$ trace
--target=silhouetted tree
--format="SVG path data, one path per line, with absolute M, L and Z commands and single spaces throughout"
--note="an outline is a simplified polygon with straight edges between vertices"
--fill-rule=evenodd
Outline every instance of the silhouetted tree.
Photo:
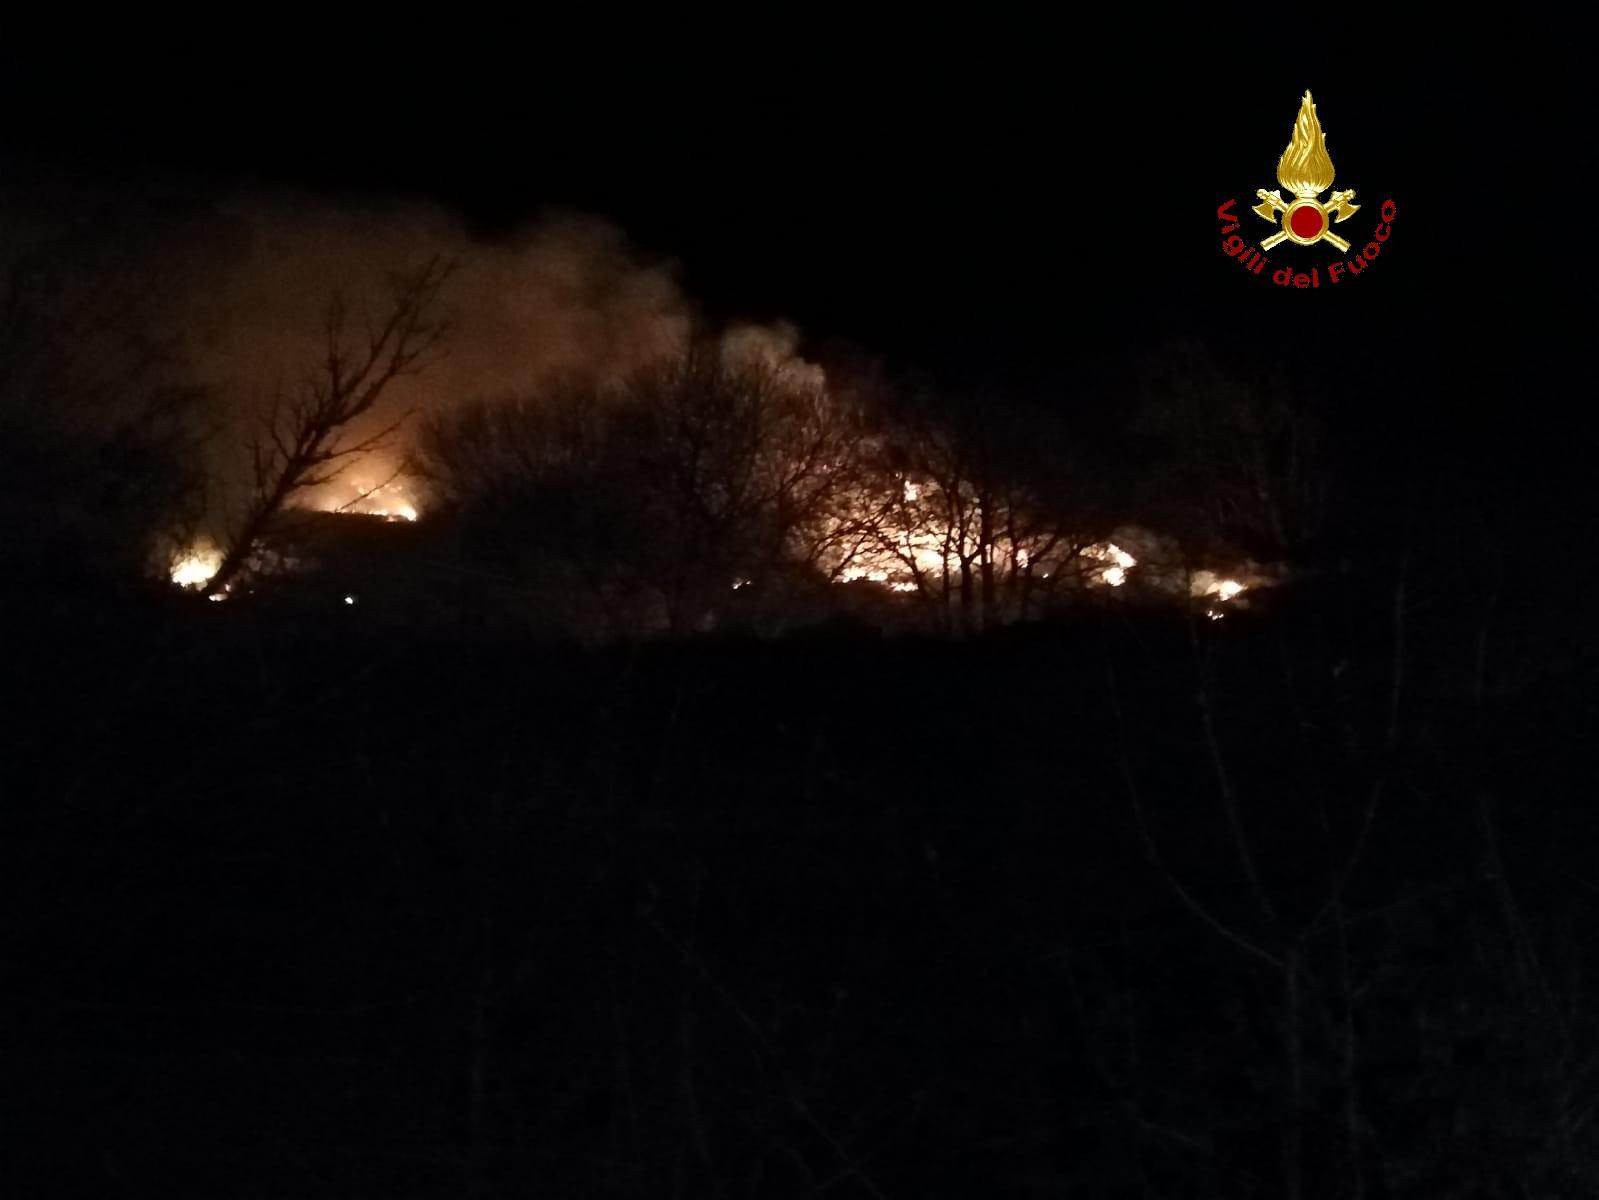
M 832 499 L 850 472 L 856 445 L 850 413 L 808 371 L 730 352 L 721 343 L 705 341 L 645 366 L 614 385 L 555 378 L 531 396 L 479 401 L 428 421 L 420 431 L 416 458 L 447 508 L 455 512 L 465 542 L 522 581 L 565 581 L 589 595 L 630 610 L 640 596 L 651 596 L 667 624 L 681 630 L 718 616 L 737 587 L 774 587 L 816 561 Z
M 1041 414 L 982 404 L 978 397 L 957 401 L 916 396 L 883 405 L 875 435 L 867 441 L 844 504 L 839 508 L 832 557 L 834 575 L 867 565 L 905 577 L 941 629 L 973 631 L 1032 616 L 1045 597 L 1081 582 L 1089 565 L 1083 553 L 1104 535 L 1101 506 L 1077 473 L 1073 446 L 1061 427 Z
M 451 266 L 437 259 L 392 280 L 388 312 L 358 338 L 349 331 L 349 314 L 344 298 L 336 296 L 329 305 L 324 322 L 324 358 L 297 391 L 287 396 L 278 394 L 250 444 L 253 491 L 230 536 L 219 567 L 205 588 L 207 596 L 225 593 L 246 568 L 263 538 L 298 493 L 333 480 L 351 458 L 381 447 L 404 420 L 403 414 L 372 435 L 352 436 L 351 426 L 377 408 L 390 384 L 399 378 L 420 373 L 449 328 L 439 311 L 440 292 L 451 272 Z
M 730 357 L 723 348 L 699 344 L 680 357 L 648 366 L 624 383 L 635 458 L 662 546 L 663 583 L 670 620 L 680 628 L 717 606 L 738 579 L 767 584 L 785 566 L 813 561 L 821 518 L 841 479 L 847 475 L 854 447 L 847 419 L 819 381 L 780 363 Z

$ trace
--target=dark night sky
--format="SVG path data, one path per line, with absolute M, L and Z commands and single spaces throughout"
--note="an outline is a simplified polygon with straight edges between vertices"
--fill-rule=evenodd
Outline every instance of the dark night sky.
M 876 353 L 1050 398 L 1070 391 L 1089 407 L 1114 394 L 1126 365 L 1167 340 L 1192 335 L 1248 355 L 1269 351 L 1335 374 L 1335 361 L 1365 365 L 1355 378 L 1403 388 L 1471 345 L 1499 365 L 1472 364 L 1465 379 L 1535 358 L 1560 378 L 1566 342 L 1581 320 L 1561 295 L 1580 268 L 1581 245 L 1537 227 L 1555 219 L 1549 197 L 1576 188 L 1570 171 L 1550 172 L 1580 121 L 1575 47 L 1556 29 L 1483 28 L 1445 36 L 1400 35 L 1379 12 L 1328 14 L 1316 33 L 1220 13 L 1205 32 L 1164 30 L 1171 49 L 1145 51 L 1138 31 L 954 26 L 871 46 L 853 29 L 744 29 L 643 31 L 624 47 L 598 30 L 473 30 L 379 45 L 340 34 L 234 32 L 222 48 L 194 30 L 152 49 L 111 38 L 95 51 L 54 38 L 8 38 L 0 81 L 0 170 L 112 186 L 181 176 L 202 190 L 255 182 L 441 201 L 490 234 L 555 205 L 599 213 L 620 222 L 644 248 L 679 260 L 687 289 L 717 314 L 796 320 L 811 336 L 844 339 Z M 1348 289 L 1283 295 L 1220 255 L 1214 206 L 1269 184 L 1305 87 L 1314 91 L 1342 186 L 1372 208 L 1393 195 L 1403 214 L 1388 257 Z

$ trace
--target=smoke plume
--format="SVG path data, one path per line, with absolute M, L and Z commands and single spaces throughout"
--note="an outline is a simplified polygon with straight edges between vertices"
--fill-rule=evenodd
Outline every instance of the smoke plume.
M 646 253 L 609 221 L 576 213 L 548 214 L 509 236 L 490 241 L 474 237 L 448 211 L 427 205 L 336 201 L 284 193 L 237 196 L 156 220 L 128 218 L 139 229 L 133 245 L 125 227 L 115 232 L 119 271 L 143 296 L 144 315 L 174 347 L 174 372 L 202 390 L 213 521 L 219 524 L 251 483 L 245 442 L 276 395 L 291 394 L 315 373 L 325 354 L 328 305 L 337 294 L 347 303 L 349 333 L 355 338 L 385 311 L 389 278 L 437 257 L 455 266 L 442 297 L 452 328 L 440 352 L 418 377 L 397 380 L 353 441 L 408 415 L 408 425 L 442 408 L 472 400 L 527 395 L 551 375 L 613 379 L 705 332 L 703 316 L 682 288 L 674 261 Z M 407 426 L 400 429 L 388 449 L 350 463 L 338 482 L 300 502 L 333 508 L 391 476 L 405 458 Z M 790 326 L 739 325 L 725 331 L 724 353 L 790 363 L 812 379 L 818 372 L 795 357 L 799 334 Z M 395 503 L 409 510 L 417 501 L 414 483 L 389 489 L 409 493 Z

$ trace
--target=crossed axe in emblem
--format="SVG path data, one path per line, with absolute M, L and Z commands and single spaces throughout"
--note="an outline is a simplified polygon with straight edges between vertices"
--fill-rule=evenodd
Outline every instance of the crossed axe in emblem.
M 1250 210 L 1277 225 L 1281 213 L 1283 228 L 1260 243 L 1262 250 L 1269 250 L 1287 239 L 1292 238 L 1301 244 L 1311 244 L 1320 240 L 1327 240 L 1341 252 L 1348 252 L 1351 243 L 1330 232 L 1331 219 L 1341 222 L 1358 212 L 1359 206 L 1351 203 L 1355 194 L 1353 189 L 1334 192 L 1324 206 L 1313 195 L 1301 194 L 1292 204 L 1285 202 L 1278 190 L 1257 189 L 1257 195 L 1263 202 Z M 1303 238 L 1291 233 L 1287 218 L 1290 212 L 1301 207 L 1315 207 L 1321 215 L 1320 230 L 1315 237 Z

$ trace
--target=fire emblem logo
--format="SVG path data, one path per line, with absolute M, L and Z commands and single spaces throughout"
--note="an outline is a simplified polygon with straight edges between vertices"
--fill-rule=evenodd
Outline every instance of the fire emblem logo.
M 1335 174 L 1311 93 L 1307 90 L 1302 100 L 1290 144 L 1279 160 L 1276 173 L 1279 184 L 1295 197 L 1286 203 L 1278 190 L 1258 189 L 1256 194 L 1262 202 L 1251 210 L 1275 225 L 1281 216 L 1281 229 L 1261 242 L 1261 248 L 1268 251 L 1286 239 L 1305 246 L 1325 239 L 1342 252 L 1348 252 L 1350 243 L 1330 231 L 1333 220 L 1341 223 L 1356 213 L 1360 206 L 1353 204 L 1354 190 L 1334 192 L 1324 205 L 1317 197 L 1332 186 Z
M 1360 211 L 1353 189 L 1332 192 L 1324 202 L 1319 198 L 1333 186 L 1334 169 L 1311 93 L 1307 90 L 1302 98 L 1289 145 L 1279 159 L 1276 173 L 1281 189 L 1257 189 L 1259 202 L 1250 210 L 1273 225 L 1276 231 L 1260 241 L 1257 250 L 1235 233 L 1240 227 L 1231 199 L 1217 209 L 1217 218 L 1224 224 L 1222 250 L 1256 275 L 1264 275 L 1269 262 L 1263 255 L 1286 241 L 1303 247 L 1325 242 L 1349 257 L 1326 265 L 1329 285 L 1336 285 L 1343 277 L 1360 275 L 1378 256 L 1391 233 L 1397 209 L 1391 198 L 1379 205 L 1381 218 L 1363 249 L 1351 255 L 1351 242 L 1333 232 L 1332 226 L 1346 222 Z M 1284 266 L 1271 274 L 1272 283 L 1299 288 L 1320 288 L 1320 268 L 1300 271 Z

